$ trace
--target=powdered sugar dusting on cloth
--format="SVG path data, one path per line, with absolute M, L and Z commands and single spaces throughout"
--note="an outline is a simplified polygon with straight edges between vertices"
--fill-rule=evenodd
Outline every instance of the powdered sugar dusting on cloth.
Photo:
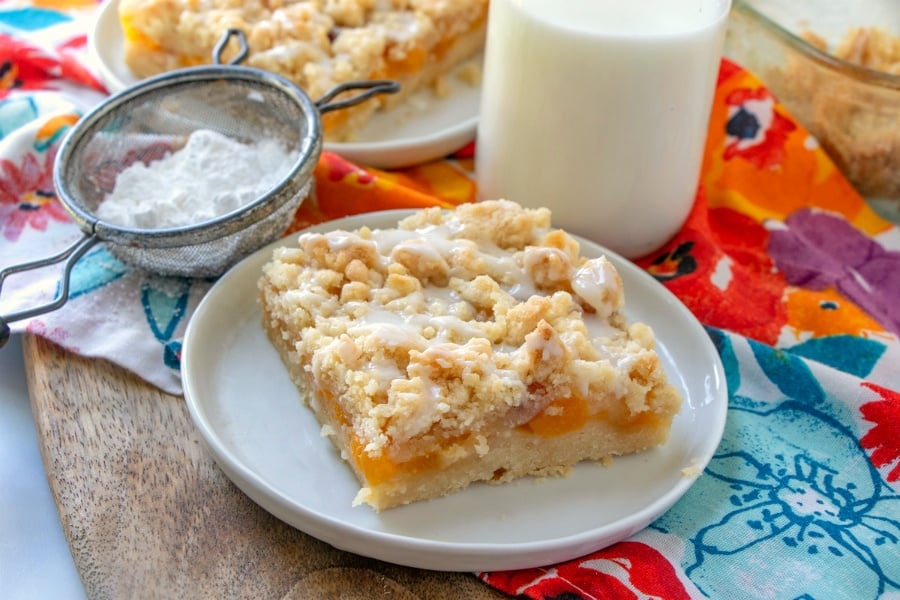
M 212 130 L 200 129 L 191 134 L 182 148 L 148 164 L 136 162 L 118 174 L 114 189 L 99 205 L 96 216 L 112 224 L 144 229 L 156 229 L 194 225 L 226 214 L 247 205 L 275 187 L 288 172 L 298 155 L 287 151 L 274 140 L 264 140 L 256 144 L 244 144 Z

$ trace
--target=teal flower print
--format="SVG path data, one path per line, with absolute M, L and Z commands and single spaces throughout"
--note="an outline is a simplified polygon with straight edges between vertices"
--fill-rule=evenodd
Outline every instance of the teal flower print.
M 850 423 L 856 423 L 848 406 L 827 391 L 820 378 L 840 376 L 788 353 L 717 330 L 709 329 L 726 369 L 729 393 L 729 411 L 724 438 L 705 471 L 681 501 L 653 524 L 654 528 L 689 540 L 681 566 L 696 586 L 710 598 L 828 598 L 832 600 L 873 600 L 900 592 L 900 496 L 870 461 Z
M 141 287 L 141 302 L 148 325 L 155 338 L 163 345 L 163 363 L 171 369 L 180 370 L 180 364 L 182 344 L 181 340 L 174 337 L 179 326 L 187 316 L 187 307 L 193 280 L 187 278 L 152 276 L 148 276 Z
M 715 589 L 723 580 L 733 581 L 736 571 L 742 571 L 748 586 L 765 585 L 777 598 L 800 597 L 815 590 L 824 573 L 829 581 L 845 581 L 845 591 L 835 590 L 831 598 L 878 598 L 888 589 L 900 589 L 897 573 L 900 549 L 900 497 L 885 484 L 865 456 L 852 433 L 833 418 L 801 402 L 787 401 L 768 411 L 732 409 L 730 431 L 702 479 L 706 492 L 728 499 L 720 516 L 694 536 L 694 561 L 685 570 L 698 587 L 715 597 L 728 590 Z M 765 597 L 764 591 L 754 586 L 744 592 L 747 597 Z M 722 578 L 723 569 L 732 575 Z

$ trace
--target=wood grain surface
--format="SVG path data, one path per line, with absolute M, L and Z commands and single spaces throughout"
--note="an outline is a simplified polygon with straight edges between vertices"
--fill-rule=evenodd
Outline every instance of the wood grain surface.
M 227 479 L 207 453 L 191 421 L 183 398 L 164 394 L 123 369 L 104 361 L 75 356 L 42 339 L 26 334 L 23 344 L 30 394 L 42 458 L 68 543 L 88 597 L 100 599 L 248 598 L 259 599 L 357 598 L 365 600 L 431 598 L 500 598 L 505 597 L 477 580 L 474 574 L 434 572 L 398 566 L 340 551 L 279 521 L 250 500 Z

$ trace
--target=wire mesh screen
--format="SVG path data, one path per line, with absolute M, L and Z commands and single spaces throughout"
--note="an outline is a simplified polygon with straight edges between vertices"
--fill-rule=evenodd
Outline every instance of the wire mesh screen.
M 263 73 L 238 67 L 214 67 L 185 70 L 131 93 L 127 90 L 78 123 L 59 152 L 55 177 L 60 198 L 84 229 L 90 228 L 116 258 L 159 274 L 203 277 L 218 275 L 239 259 L 280 236 L 289 225 L 297 207 L 309 191 L 311 175 L 322 147 L 319 117 L 314 104 L 296 88 L 275 84 Z M 259 174 L 253 169 L 239 176 L 254 185 L 254 197 L 222 213 L 200 217 L 196 208 L 210 199 L 197 197 L 230 186 L 234 187 L 237 169 L 248 165 L 216 161 L 191 164 L 192 191 L 179 200 L 188 220 L 173 226 L 111 220 L 99 207 L 112 196 L 125 171 L 141 165 L 148 167 L 184 150 L 194 133 L 222 135 L 248 149 L 256 159 L 261 144 L 276 142 L 288 159 L 277 164 L 259 163 Z M 137 211 L 143 199 L 135 191 L 134 206 Z M 161 187 L 179 185 L 163 181 Z

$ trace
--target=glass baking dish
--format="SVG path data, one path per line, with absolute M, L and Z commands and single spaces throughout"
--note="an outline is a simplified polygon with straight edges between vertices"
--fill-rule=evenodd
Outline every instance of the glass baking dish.
M 870 28 L 880 28 L 887 39 L 900 35 L 900 3 L 896 0 L 855 0 L 849 3 L 825 0 L 735 0 L 730 17 L 725 49 L 725 55 L 758 76 L 782 104 L 812 133 L 857 190 L 869 200 L 875 210 L 892 220 L 900 222 L 900 59 L 894 72 L 866 67 L 837 57 L 835 53 L 853 28 L 864 28 L 871 35 Z M 868 40 L 856 37 L 857 45 Z

